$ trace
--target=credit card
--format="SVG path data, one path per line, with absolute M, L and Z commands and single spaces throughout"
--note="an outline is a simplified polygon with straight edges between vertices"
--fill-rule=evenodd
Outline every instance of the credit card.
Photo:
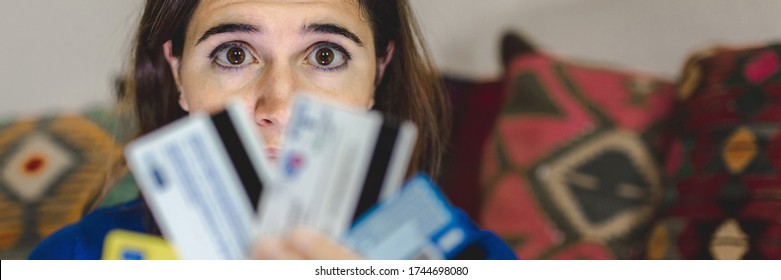
M 254 213 L 264 188 L 274 181 L 272 167 L 265 156 L 262 141 L 244 108 L 239 102 L 231 102 L 225 111 L 212 116 L 202 113 L 196 113 L 151 133 L 129 144 L 126 150 L 126 156 L 132 172 L 163 234 L 174 246 L 182 259 L 243 259 L 248 255 L 253 235 Z
M 106 235 L 103 248 L 102 259 L 107 260 L 172 260 L 179 259 L 174 249 L 162 237 L 123 230 L 113 230 Z
M 356 252 L 367 258 L 384 260 L 391 259 L 451 259 L 457 256 L 475 237 L 470 228 L 471 222 L 465 220 L 455 213 L 449 202 L 427 175 L 418 175 L 412 179 L 397 193 L 387 199 L 382 201 L 364 214 L 342 238 L 344 244 Z
M 402 184 L 417 137 L 417 130 L 414 124 L 408 121 L 398 121 L 384 117 L 381 113 L 374 111 L 367 112 L 345 108 L 333 103 L 305 95 L 299 95 L 296 99 L 286 137 L 286 141 L 279 158 L 279 178 L 274 188 L 269 190 L 260 213 L 260 233 L 266 235 L 278 235 L 297 225 L 308 226 L 326 234 L 336 237 L 346 231 L 360 215 L 381 199 L 395 192 Z

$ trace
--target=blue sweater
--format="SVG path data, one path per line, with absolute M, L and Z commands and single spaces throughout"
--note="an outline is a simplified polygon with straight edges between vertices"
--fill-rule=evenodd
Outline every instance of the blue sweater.
M 97 210 L 89 214 L 77 223 L 66 226 L 52 234 L 36 246 L 29 256 L 29 259 L 101 259 L 101 254 L 105 237 L 110 230 L 121 229 L 139 232 L 145 232 L 145 207 L 140 198 L 121 205 Z M 515 255 L 511 249 L 493 233 L 481 230 L 472 224 L 472 228 L 477 234 L 472 244 L 467 247 L 458 258 L 466 259 L 516 259 Z M 464 220 L 467 216 L 461 211 L 456 211 Z

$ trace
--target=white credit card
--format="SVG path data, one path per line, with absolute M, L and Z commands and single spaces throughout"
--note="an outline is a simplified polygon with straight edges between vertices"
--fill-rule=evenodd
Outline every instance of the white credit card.
M 264 187 L 273 182 L 275 174 L 264 153 L 262 141 L 244 108 L 237 102 L 231 102 L 226 111 L 211 116 L 197 113 L 155 131 L 129 144 L 125 153 L 132 172 L 163 234 L 173 245 L 182 259 L 241 259 L 247 257 L 252 243 L 255 216 L 253 207 L 259 203 Z
M 381 113 L 373 111 L 365 112 L 343 108 L 329 102 L 300 94 L 296 99 L 286 136 L 286 141 L 278 159 L 278 180 L 273 189 L 269 188 L 264 196 L 260 213 L 259 230 L 261 235 L 281 235 L 292 226 L 301 225 L 311 227 L 323 233 L 336 237 L 346 231 L 359 216 L 382 198 L 396 191 L 402 183 L 417 139 L 417 129 L 413 123 L 407 121 L 399 122 L 383 117 Z

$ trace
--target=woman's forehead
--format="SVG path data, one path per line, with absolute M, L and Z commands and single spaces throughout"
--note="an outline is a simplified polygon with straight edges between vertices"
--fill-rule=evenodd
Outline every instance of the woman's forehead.
M 328 23 L 348 27 L 360 35 L 371 37 L 371 27 L 369 22 L 364 19 L 356 0 L 205 0 L 200 3 L 192 17 L 188 30 L 188 36 L 198 36 L 215 26 L 228 23 L 233 24 L 240 23 L 254 26 L 261 30 L 279 31 L 300 29 L 314 23 Z

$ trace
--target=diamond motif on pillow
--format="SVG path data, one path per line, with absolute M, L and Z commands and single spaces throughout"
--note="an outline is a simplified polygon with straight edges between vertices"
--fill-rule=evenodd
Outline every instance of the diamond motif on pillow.
M 757 154 L 758 150 L 756 143 L 756 137 L 752 132 L 752 131 L 744 127 L 740 127 L 728 138 L 722 154 L 725 163 L 728 169 L 732 174 L 736 174 L 742 172 L 744 168 L 748 166 Z
M 2 182 L 8 186 L 8 190 L 19 199 L 25 202 L 37 201 L 53 184 L 57 180 L 61 178 L 68 170 L 72 169 L 76 161 L 66 148 L 52 139 L 50 135 L 41 132 L 30 135 L 19 143 L 20 147 L 9 156 L 9 160 L 0 166 Z
M 640 223 L 649 219 L 653 213 L 655 201 L 661 198 L 662 187 L 656 169 L 646 148 L 634 134 L 621 131 L 612 131 L 596 137 L 545 165 L 539 175 L 540 180 L 548 186 L 554 204 L 581 235 L 598 240 L 609 240 L 630 231 Z M 604 201 L 598 204 L 583 202 L 595 200 Z
M 710 241 L 710 252 L 715 259 L 726 260 L 738 260 L 743 258 L 749 249 L 749 237 L 741 228 L 738 222 L 735 219 L 731 218 L 723 222 L 716 230 Z
M 112 136 L 96 123 L 79 115 L 61 115 L 52 117 L 21 119 L 0 130 L 0 225 L 0 249 L 31 246 L 37 243 L 44 237 L 63 226 L 78 220 L 89 207 L 92 199 L 105 185 L 105 180 L 115 162 L 121 155 L 121 148 Z

